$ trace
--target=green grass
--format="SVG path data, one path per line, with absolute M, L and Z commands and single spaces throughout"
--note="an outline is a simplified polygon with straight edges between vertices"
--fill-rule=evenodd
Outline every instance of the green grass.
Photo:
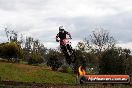
M 65 87 L 65 88 L 67 87 L 74 88 L 72 87 L 76 88 L 74 87 L 81 88 L 79 87 L 88 88 L 98 88 L 96 87 L 101 88 L 132 88 L 132 85 L 129 85 L 117 84 L 113 86 L 112 87 L 109 83 L 109 85 L 97 84 L 79 85 L 75 85 L 76 83 L 76 74 L 75 76 L 70 68 L 68 68 L 68 73 L 63 73 L 58 71 L 54 71 L 50 70 L 50 68 L 45 65 L 35 66 L 27 65 L 23 63 L 24 64 L 20 63 L 17 64 L 16 62 L 15 64 L 6 62 L 7 61 L 1 61 L 0 59 L 0 74 L 1 80 L 7 80 L 21 82 L 30 82 L 41 83 L 45 83 L 49 84 L 49 86 L 53 84 L 54 84 L 59 87 L 59 86 L 61 87 Z M 0 88 L 30 88 L 30 85 L 29 87 L 27 86 L 18 86 L 8 85 L 4 85 L 0 84 Z M 66 84 L 72 84 L 70 85 L 64 85 Z M 62 84 L 63 85 L 58 85 L 58 84 Z
M 42 83 L 46 83 L 61 84 L 75 84 L 76 77 L 74 76 L 76 75 L 66 73 L 62 73 L 57 71 L 52 71 L 46 66 L 34 66 L 22 64 L 15 64 L 4 62 L 0 62 L 0 74 L 1 80 L 6 80 L 25 82 L 29 82 Z

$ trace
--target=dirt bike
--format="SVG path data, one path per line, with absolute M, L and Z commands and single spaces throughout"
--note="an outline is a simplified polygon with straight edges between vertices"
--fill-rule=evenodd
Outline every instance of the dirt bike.
M 60 41 L 61 49 L 64 49 L 62 51 L 66 57 L 66 59 L 69 65 L 74 64 L 76 59 L 74 51 L 72 48 L 71 44 L 72 43 L 68 40 L 72 38 L 65 38 L 67 39 L 62 39 L 64 40 Z

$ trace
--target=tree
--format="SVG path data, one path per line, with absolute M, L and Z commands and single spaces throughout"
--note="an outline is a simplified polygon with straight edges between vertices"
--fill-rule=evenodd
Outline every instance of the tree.
M 31 52 L 32 50 L 33 42 L 33 38 L 31 37 L 26 37 L 25 45 L 24 50 L 28 52 Z
M 29 60 L 28 61 L 29 64 L 39 64 L 45 61 L 44 60 L 45 58 L 44 57 L 46 55 L 46 51 L 47 50 L 42 43 L 39 42 L 39 40 L 33 40 L 33 38 L 31 38 L 32 39 L 32 41 L 29 41 L 30 43 L 29 43 L 29 48 L 30 50 L 29 50 Z M 29 39 L 29 40 L 31 40 Z M 30 52 L 32 52 L 30 53 Z M 32 44 L 32 45 L 31 44 Z M 32 46 L 32 47 L 31 47 Z
M 122 53 L 124 56 L 125 69 L 125 74 L 127 74 L 132 75 L 131 72 L 132 74 L 132 66 L 131 68 L 132 63 L 132 59 L 130 53 L 131 53 L 130 49 L 122 49 Z
M 126 61 L 126 66 L 125 73 L 130 75 L 131 77 L 132 75 L 132 56 L 130 54 L 128 58 Z
M 19 59 L 23 58 L 23 50 L 22 50 L 20 45 L 15 42 L 13 42 L 7 43 L 9 42 L 0 44 L 0 47 L 1 57 L 6 58 L 10 61 L 14 62 L 18 60 Z
M 126 60 L 125 56 L 126 57 L 124 53 L 124 50 L 120 48 L 114 48 L 110 49 L 104 52 L 100 61 L 100 73 L 103 74 L 125 74 L 126 72 L 126 63 L 125 58 Z
M 47 66 L 50 66 L 53 71 L 55 71 L 60 67 L 62 66 L 62 62 L 63 58 L 62 59 L 61 53 L 55 50 L 50 49 L 48 53 L 47 60 Z
M 20 36 L 19 44 L 20 44 L 23 49 L 24 45 L 23 47 L 24 42 L 24 38 L 22 33 Z
M 6 35 L 8 39 L 9 42 L 18 42 L 18 33 L 13 30 L 8 30 L 6 27 L 5 29 Z
M 99 59 L 101 55 L 100 56 L 97 52 L 96 54 L 94 49 L 92 49 L 92 47 L 88 44 L 90 43 L 84 42 L 78 42 L 77 47 L 77 49 L 75 53 L 76 53 L 77 60 L 76 65 L 77 70 L 76 68 L 77 71 L 79 65 L 80 67 L 80 64 L 84 64 L 82 62 L 83 59 L 84 61 L 83 62 L 89 67 L 90 64 L 94 65 L 96 67 L 100 66 L 99 65 Z
M 36 52 L 32 52 L 29 54 L 28 63 L 28 64 L 33 65 L 31 64 L 36 65 L 43 63 L 43 58 L 40 53 Z
M 24 52 L 24 59 L 25 61 L 29 61 L 29 58 L 31 57 L 29 57 L 31 53 L 35 52 L 33 53 L 39 53 L 39 56 L 40 54 L 42 59 L 43 57 L 43 61 L 47 61 L 45 60 L 44 60 L 46 55 L 46 51 L 47 51 L 46 47 L 41 43 L 40 42 L 37 38 L 36 41 L 34 38 L 30 37 L 26 37 L 25 47 L 23 48 Z
M 75 50 L 76 60 L 74 66 L 75 64 L 74 71 L 76 73 L 78 73 L 78 69 L 80 65 L 81 66 L 86 67 L 88 62 L 88 58 L 89 59 L 86 54 L 86 52 L 82 52 L 81 50 Z
M 94 50 L 96 52 L 101 52 L 105 50 L 109 49 L 115 46 L 115 39 L 111 36 L 110 35 L 108 31 L 103 29 L 103 28 L 99 29 L 95 29 L 92 34 L 91 36 L 90 34 L 90 39 L 86 38 L 83 40 L 86 42 L 86 46 L 90 49 L 91 49 L 92 52 Z
M 83 42 L 78 42 L 77 46 L 76 46 L 78 50 L 83 51 L 81 52 L 86 52 L 86 44 Z

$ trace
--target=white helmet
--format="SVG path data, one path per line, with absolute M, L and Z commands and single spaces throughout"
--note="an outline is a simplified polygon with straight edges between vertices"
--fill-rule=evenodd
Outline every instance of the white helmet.
M 63 26 L 60 26 L 59 29 L 59 31 L 64 31 L 64 30 Z

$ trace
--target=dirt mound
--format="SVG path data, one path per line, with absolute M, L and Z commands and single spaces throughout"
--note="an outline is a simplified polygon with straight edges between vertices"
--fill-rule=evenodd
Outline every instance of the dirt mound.
M 23 82 L 9 81 L 0 81 L 0 88 L 2 87 L 3 88 L 17 88 L 15 87 L 20 88 L 18 87 L 23 88 L 23 87 L 26 88 L 131 88 L 132 86 L 132 85 L 128 85 L 118 84 L 112 85 L 108 84 L 102 85 L 104 84 L 92 84 L 82 85 L 74 84 L 76 85 L 66 84 L 54 84 L 42 83 L 44 84 L 39 83 L 31 82 L 33 83 L 29 82 Z
M 42 83 L 28 82 L 23 82 L 9 81 L 0 81 L 0 84 L 1 86 L 10 88 L 11 86 L 11 88 L 14 87 L 12 88 L 17 87 L 25 87 L 38 88 L 53 88 L 58 87 L 56 88 L 60 87 L 58 88 L 62 87 L 60 88 L 64 87 L 62 88 L 68 88 L 72 86 L 73 86 L 75 85 L 63 84 L 50 84 L 46 83 L 40 84 Z

